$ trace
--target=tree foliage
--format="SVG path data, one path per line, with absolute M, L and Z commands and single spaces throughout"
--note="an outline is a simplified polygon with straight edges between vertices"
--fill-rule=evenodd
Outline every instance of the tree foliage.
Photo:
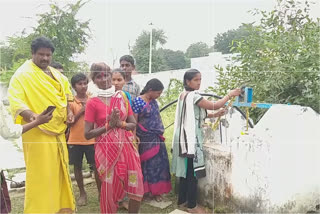
M 1 60 L 0 67 L 2 68 L 11 69 L 15 69 L 19 67 L 26 59 L 30 59 L 31 57 L 31 47 L 30 49 L 31 42 L 34 38 L 34 34 L 27 35 L 23 33 L 19 36 L 13 36 L 8 38 L 8 46 L 3 43 L 1 45 Z
M 186 56 L 187 58 L 191 58 L 207 56 L 212 50 L 206 43 L 202 42 L 196 42 L 198 43 L 194 43 L 189 46 L 186 51 Z
M 218 85 L 220 86 L 212 90 L 219 94 L 225 94 L 228 89 L 238 87 L 243 84 L 254 88 L 254 96 L 255 102 L 282 103 L 289 103 L 312 107 L 315 111 L 320 112 L 320 106 L 319 102 L 320 98 L 320 60 L 320 51 L 319 47 L 320 35 L 320 19 L 313 20 L 308 14 L 310 7 L 309 1 L 302 3 L 292 0 L 279 0 L 276 8 L 270 12 L 262 11 L 255 11 L 254 15 L 261 15 L 260 23 L 256 25 L 249 24 L 244 26 L 249 35 L 245 38 L 236 42 L 236 46 L 233 50 L 239 54 L 235 59 L 241 64 L 229 67 L 224 72 L 222 68 L 218 68 Z M 258 119 L 261 115 L 259 110 L 254 110 Z
M 30 46 L 33 39 L 39 36 L 45 36 L 51 39 L 55 47 L 55 51 L 52 59 L 62 64 L 67 72 L 79 71 L 85 63 L 79 62 L 74 62 L 74 57 L 78 54 L 83 53 L 91 36 L 89 25 L 89 20 L 85 21 L 81 21 L 76 17 L 79 11 L 86 2 L 80 0 L 73 4 L 69 3 L 62 7 L 59 6 L 55 3 L 50 4 L 50 11 L 37 15 L 39 18 L 37 26 L 33 28 L 33 32 L 29 34 L 22 32 L 22 34 L 18 36 L 12 36 L 8 38 L 8 42 L 6 44 L 2 43 L 1 46 L 0 68 L 3 70 L 15 71 L 24 61 L 31 58 L 31 50 Z
M 241 25 L 239 28 L 231 30 L 228 30 L 228 31 L 221 34 L 219 33 L 214 39 L 214 45 L 213 47 L 215 51 L 220 52 L 223 54 L 227 54 L 231 53 L 231 50 L 229 50 L 233 47 L 236 47 L 236 41 L 241 41 L 243 38 L 244 40 L 247 35 L 248 37 L 248 33 L 246 30 L 246 25 Z
M 160 107 L 161 108 L 173 101 L 177 99 L 182 91 L 184 90 L 183 82 L 179 80 L 172 78 L 174 79 L 170 79 L 170 81 L 168 87 L 163 94 L 159 99 Z
M 181 51 L 175 51 L 168 49 L 163 49 L 161 48 L 157 50 L 157 54 L 162 58 L 165 65 L 165 70 L 174 70 L 186 68 L 187 64 L 187 61 L 183 52 Z
M 147 72 L 149 69 L 149 61 L 150 39 L 150 32 L 144 31 L 138 36 L 136 40 L 131 52 L 136 61 L 136 69 L 143 73 L 143 72 Z M 167 42 L 167 38 L 164 31 L 162 30 L 153 29 L 152 36 L 152 47 L 153 51 L 152 56 L 152 71 L 155 72 L 160 71 L 164 69 L 164 65 L 163 60 L 157 53 L 156 51 L 155 51 L 158 45 L 163 45 Z
M 59 62 L 69 69 L 75 69 L 76 65 L 73 61 L 73 57 L 77 54 L 83 53 L 86 47 L 91 36 L 90 33 L 89 20 L 85 21 L 80 21 L 76 16 L 82 7 L 87 3 L 80 0 L 73 4 L 69 3 L 63 8 L 60 7 L 54 4 L 50 5 L 51 9 L 50 12 L 45 13 L 37 15 L 40 17 L 38 26 L 35 30 L 35 35 L 44 35 L 51 39 L 56 49 L 54 55 L 54 60 Z
M 153 29 L 152 37 L 153 35 L 152 44 L 152 72 L 156 72 L 160 71 L 181 69 L 187 67 L 187 61 L 183 52 L 181 51 L 175 51 L 168 49 L 163 49 L 161 46 L 165 44 L 167 40 L 164 30 L 159 30 Z M 139 72 L 143 73 L 148 71 L 149 69 L 150 33 L 145 31 L 143 31 L 139 36 L 136 41 L 132 49 L 131 53 L 136 61 L 136 67 Z

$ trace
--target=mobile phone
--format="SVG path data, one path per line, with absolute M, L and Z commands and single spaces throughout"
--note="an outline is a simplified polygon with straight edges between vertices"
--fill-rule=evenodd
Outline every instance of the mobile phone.
M 50 112 L 53 112 L 55 110 L 56 106 L 48 106 L 46 110 L 45 109 L 46 113 L 45 111 L 46 114 Z

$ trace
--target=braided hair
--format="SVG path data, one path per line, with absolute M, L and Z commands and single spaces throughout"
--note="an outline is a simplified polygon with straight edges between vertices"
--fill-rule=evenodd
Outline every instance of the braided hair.
M 146 85 L 141 92 L 140 95 L 142 95 L 146 93 L 151 90 L 152 91 L 160 91 L 164 89 L 164 87 L 162 83 L 159 79 L 154 78 L 150 80 L 149 80 Z

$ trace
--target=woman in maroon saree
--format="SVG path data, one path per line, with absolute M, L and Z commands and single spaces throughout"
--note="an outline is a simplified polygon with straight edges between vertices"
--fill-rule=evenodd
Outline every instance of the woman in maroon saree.
M 157 201 L 161 201 L 162 199 L 161 195 L 171 191 L 171 180 L 168 157 L 163 135 L 164 129 L 156 99 L 161 95 L 163 88 L 162 83 L 157 79 L 151 79 L 142 91 L 140 96 L 135 99 L 133 103 L 133 110 L 138 122 L 136 129 L 136 135 L 140 141 L 139 150 L 142 171 L 144 179 L 144 193 L 150 193 Z
M 129 213 L 138 213 L 143 194 L 143 180 L 141 170 L 139 154 L 133 145 L 134 136 L 130 130 L 134 130 L 135 126 L 135 120 L 130 106 L 128 100 L 122 91 L 115 92 L 114 87 L 111 86 L 111 72 L 101 72 L 97 74 L 93 72 L 92 79 L 99 88 L 98 97 L 91 98 L 86 104 L 85 119 L 85 137 L 88 139 L 96 137 L 95 152 L 95 157 L 96 167 L 102 183 L 100 195 L 100 205 L 101 213 L 116 213 L 118 208 L 118 203 L 127 193 L 129 198 Z

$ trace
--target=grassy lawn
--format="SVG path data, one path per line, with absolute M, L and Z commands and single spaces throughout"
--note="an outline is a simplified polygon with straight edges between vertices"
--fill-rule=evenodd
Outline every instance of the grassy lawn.
M 86 206 L 78 207 L 76 212 L 79 213 L 100 213 L 100 209 L 99 205 L 97 188 L 96 187 L 95 183 L 91 183 L 85 186 L 88 198 L 88 203 Z M 168 207 L 164 209 L 157 208 L 149 205 L 145 203 L 142 203 L 142 205 L 140 209 L 140 213 L 169 213 L 175 209 L 177 209 L 177 201 L 176 196 L 173 194 L 175 193 L 171 193 L 164 197 L 167 199 L 165 200 L 172 201 L 172 204 Z M 24 193 L 17 193 L 13 192 L 15 193 L 10 193 L 10 195 L 12 203 L 12 212 L 10 213 L 23 213 L 24 195 Z M 79 194 L 79 192 L 77 187 L 74 183 L 74 187 L 75 197 L 78 198 Z M 127 213 L 127 210 L 123 209 L 119 209 L 117 213 Z

